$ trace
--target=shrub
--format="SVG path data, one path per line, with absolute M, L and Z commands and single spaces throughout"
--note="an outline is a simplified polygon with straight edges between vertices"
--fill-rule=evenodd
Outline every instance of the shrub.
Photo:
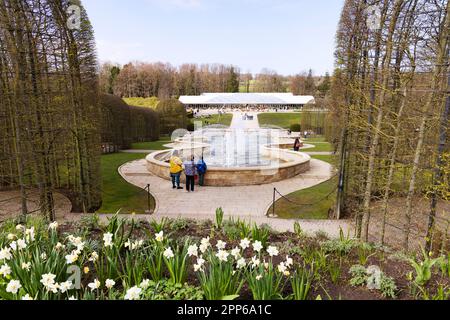
M 145 290 L 143 295 L 145 299 L 152 300 L 203 300 L 204 296 L 204 292 L 200 288 L 186 284 L 175 284 L 169 281 L 162 280 L 157 282 L 153 281 L 150 281 L 146 290 Z
M 290 126 L 290 130 L 293 132 L 301 132 L 301 125 L 299 124 L 291 124 Z
M 360 265 L 354 265 L 350 268 L 349 273 L 350 273 L 352 277 L 350 280 L 350 284 L 353 286 L 362 286 L 366 284 L 367 278 L 366 268 L 364 266 Z
M 382 295 L 387 298 L 395 299 L 396 297 L 397 287 L 393 278 L 387 276 L 383 273 L 381 276 L 380 286 L 380 290 Z
M 161 133 L 170 134 L 177 129 L 187 129 L 187 116 L 185 108 L 177 99 L 168 99 L 166 100 L 162 100 L 158 105 L 156 109 L 159 115 L 160 119 L 160 123 Z

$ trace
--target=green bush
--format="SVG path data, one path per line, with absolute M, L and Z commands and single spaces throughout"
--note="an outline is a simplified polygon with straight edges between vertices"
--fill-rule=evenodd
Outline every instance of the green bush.
M 290 126 L 290 130 L 293 132 L 301 132 L 301 125 L 299 124 L 291 124 Z
M 149 287 L 145 290 L 144 295 L 145 298 L 151 300 L 203 300 L 204 293 L 200 288 L 186 284 L 175 284 L 169 281 L 163 280 L 158 282 L 152 281 L 149 282 Z
M 167 134 L 171 135 L 174 130 L 179 129 L 186 129 L 188 121 L 187 120 L 187 114 L 184 106 L 176 99 L 168 99 L 166 100 L 162 100 L 158 105 L 156 109 L 160 117 L 160 121 L 161 133 Z

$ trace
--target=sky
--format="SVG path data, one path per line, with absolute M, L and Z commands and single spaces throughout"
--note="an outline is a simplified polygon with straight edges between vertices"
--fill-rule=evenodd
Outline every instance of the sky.
M 131 61 L 156 62 L 168 62 L 175 66 L 185 63 L 219 63 L 236 65 L 244 72 L 259 73 L 264 67 L 284 75 L 297 74 L 312 69 L 317 76 L 333 71 L 335 39 L 336 30 L 344 0 L 126 0 L 83 0 L 84 5 L 94 28 L 100 62 L 109 62 L 125 64 Z

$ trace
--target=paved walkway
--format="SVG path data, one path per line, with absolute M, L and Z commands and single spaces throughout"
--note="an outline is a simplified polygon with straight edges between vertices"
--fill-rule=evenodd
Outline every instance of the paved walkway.
M 184 190 L 173 190 L 171 182 L 153 175 L 146 169 L 146 163 L 144 159 L 127 163 L 119 168 L 119 172 L 126 181 L 141 188 L 145 188 L 150 183 L 150 190 L 156 201 L 155 213 L 150 218 L 159 219 L 163 217 L 176 218 L 181 217 L 195 219 L 215 219 L 215 210 L 220 207 L 224 210 L 226 216 L 242 219 L 259 224 L 268 224 L 277 231 L 293 231 L 295 221 L 299 222 L 305 232 L 313 233 L 319 231 L 327 232 L 331 237 L 337 237 L 341 228 L 346 232 L 351 230 L 351 223 L 347 221 L 325 220 L 290 220 L 266 217 L 266 213 L 272 204 L 275 187 L 281 194 L 286 195 L 296 191 L 314 186 L 330 179 L 334 173 L 331 165 L 325 162 L 314 159 L 311 160 L 311 169 L 307 172 L 296 177 L 279 182 L 264 185 L 252 186 L 220 187 L 198 187 L 194 193 L 188 193 Z M 257 113 L 246 113 L 253 116 L 253 120 L 244 120 L 242 112 L 234 112 L 231 128 L 241 130 L 259 128 Z M 314 148 L 314 145 L 305 145 L 303 149 Z M 144 220 L 148 216 L 138 216 Z M 318 154 L 331 154 L 329 153 L 314 153 Z M 280 198 L 277 193 L 276 200 Z M 144 149 L 138 152 L 146 152 Z
M 266 212 L 272 203 L 273 195 L 273 189 L 277 188 L 282 194 L 288 194 L 298 190 L 308 188 L 330 179 L 333 173 L 330 164 L 317 160 L 311 159 L 311 170 L 294 178 L 275 183 L 255 186 L 219 187 L 198 187 L 195 193 L 188 193 L 184 190 L 173 190 L 169 181 L 155 176 L 148 172 L 145 160 L 139 160 L 127 163 L 119 168 L 119 172 L 126 181 L 141 188 L 145 188 L 150 183 L 150 190 L 156 201 L 155 218 L 165 217 L 174 218 L 180 217 L 196 219 L 215 219 L 215 211 L 218 207 L 222 207 L 226 216 L 243 219 L 260 224 L 266 223 L 279 231 L 293 231 L 293 226 L 296 220 L 288 220 L 266 217 Z M 313 232 L 321 230 L 332 236 L 338 236 L 340 227 L 346 231 L 351 228 L 349 221 L 321 220 L 298 220 L 305 231 Z

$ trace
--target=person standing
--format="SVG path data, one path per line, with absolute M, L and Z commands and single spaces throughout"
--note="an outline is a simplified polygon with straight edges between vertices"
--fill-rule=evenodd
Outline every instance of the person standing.
M 195 181 L 195 177 L 197 169 L 196 168 L 194 156 L 192 156 L 190 160 L 185 161 L 183 164 L 186 177 L 186 186 L 187 192 L 191 192 L 190 191 L 194 192 Z
M 173 188 L 174 189 L 179 189 L 177 190 L 183 189 L 180 185 L 180 179 L 182 171 L 183 171 L 182 166 L 182 162 L 180 158 L 178 156 L 178 152 L 179 151 L 175 150 L 172 155 L 170 159 L 170 174 L 172 182 Z
M 294 145 L 294 151 L 299 152 L 301 145 L 301 143 L 299 138 L 296 138 Z
M 204 186 L 204 180 L 207 169 L 207 166 L 205 162 L 203 157 L 201 157 L 196 166 L 199 177 L 199 184 L 200 186 Z

